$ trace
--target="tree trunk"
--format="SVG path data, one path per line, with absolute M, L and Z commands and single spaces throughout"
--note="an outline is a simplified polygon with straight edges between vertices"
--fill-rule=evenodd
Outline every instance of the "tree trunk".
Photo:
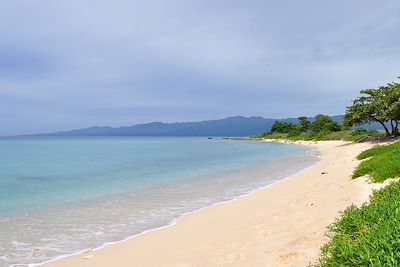
M 399 121 L 397 120 L 395 120 L 395 122 L 394 135 L 397 136 L 399 135 L 398 127 L 399 125 Z
M 390 136 L 390 133 L 384 122 L 379 120 L 374 120 L 377 122 L 381 124 L 385 131 L 387 136 Z
M 393 121 L 391 118 L 390 122 L 391 128 L 391 135 L 393 135 L 394 137 L 395 133 L 394 131 L 395 131 L 394 123 L 393 125 Z

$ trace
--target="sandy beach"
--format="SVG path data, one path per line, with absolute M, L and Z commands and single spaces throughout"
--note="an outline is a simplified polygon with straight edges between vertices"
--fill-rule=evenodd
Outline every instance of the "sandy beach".
M 185 216 L 177 221 L 176 225 L 149 232 L 126 241 L 91 252 L 62 259 L 45 265 L 51 267 L 73 266 L 78 267 L 94 266 L 98 267 L 157 266 L 305 266 L 318 258 L 320 246 L 328 240 L 325 236 L 326 227 L 338 217 L 340 212 L 353 203 L 359 205 L 367 200 L 370 193 L 377 185 L 370 184 L 364 179 L 351 180 L 351 173 L 358 163 L 355 157 L 362 151 L 372 146 L 368 143 L 348 143 L 340 141 L 304 142 L 300 144 L 316 147 L 320 151 L 321 161 L 296 175 L 253 193 L 230 202 L 220 204 Z

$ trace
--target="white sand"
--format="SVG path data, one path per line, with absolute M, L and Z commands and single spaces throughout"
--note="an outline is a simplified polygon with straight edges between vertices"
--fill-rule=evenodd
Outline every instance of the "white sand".
M 327 141 L 325 142 L 299 142 L 303 144 L 314 146 L 320 150 L 322 161 L 297 175 L 234 201 L 217 205 L 186 216 L 179 220 L 176 225 L 144 234 L 131 239 L 93 252 L 67 258 L 45 265 L 54 267 L 71 266 L 77 267 L 90 266 L 102 267 L 153 266 L 305 266 L 318 258 L 320 246 L 327 241 L 325 235 L 326 227 L 338 217 L 340 212 L 353 203 L 358 205 L 366 201 L 374 185 L 367 183 L 365 179 L 351 180 L 352 170 L 357 166 L 356 156 L 372 144 L 350 144 L 339 141 Z

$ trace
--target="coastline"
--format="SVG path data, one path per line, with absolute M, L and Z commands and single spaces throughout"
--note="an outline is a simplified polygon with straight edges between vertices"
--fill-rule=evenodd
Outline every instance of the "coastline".
M 22 243 L 8 243 L 14 246 L 21 246 L 14 256 L 14 260 L 7 260 L 8 251 L 4 251 L 4 256 L 0 258 L 1 266 L 17 267 L 26 266 L 38 266 L 67 257 L 81 254 L 84 249 L 90 248 L 94 250 L 122 242 L 161 227 L 167 227 L 183 216 L 209 207 L 216 204 L 232 200 L 255 191 L 301 171 L 319 160 L 316 150 L 302 146 L 280 145 L 263 142 L 233 142 L 221 141 L 228 146 L 233 147 L 229 154 L 233 153 L 232 157 L 240 160 L 236 163 L 232 164 L 225 170 L 194 175 L 189 186 L 184 183 L 169 183 L 157 190 L 152 190 L 151 194 L 143 194 L 139 197 L 131 197 L 131 194 L 110 194 L 109 200 L 100 201 L 98 205 L 92 200 L 81 202 L 70 196 L 67 205 L 54 206 L 53 216 L 49 217 L 46 209 L 43 213 L 35 213 L 16 220 L 33 226 L 32 230 L 21 236 L 21 241 L 27 240 L 28 248 Z M 240 153 L 242 147 L 252 151 L 254 146 L 255 154 L 253 160 L 248 160 L 247 155 Z M 29 219 L 39 217 L 43 223 L 35 227 L 35 220 L 31 225 Z M 4 240 L 18 240 L 11 231 L 8 239 L 7 232 L 4 233 Z M 156 208 L 165 217 L 155 216 L 152 207 Z M 142 211 L 146 214 L 143 220 L 129 220 L 140 216 Z M 68 223 L 76 220 L 84 222 L 79 225 Z M 85 227 L 85 223 L 89 220 L 95 224 Z M 125 213 L 129 216 L 125 221 L 120 219 Z M 213 151 L 214 144 L 211 148 L 204 148 L 208 153 Z M 110 226 L 103 231 L 101 223 L 106 221 L 103 225 Z M 188 164 L 180 165 L 182 169 L 188 169 Z M 229 163 L 230 158 L 219 157 Z M 13 225 L 6 225 L 4 229 L 11 229 Z M 36 239 L 28 238 L 36 233 Z M 46 251 L 54 252 L 43 256 Z M 37 230 L 43 225 L 43 231 Z M 106 237 L 107 232 L 113 234 Z M 173 192 L 168 195 L 163 192 Z M 154 206 L 147 206 L 148 202 Z M 290 163 L 295 159 L 295 164 Z M 100 207 L 97 209 L 87 209 L 91 208 Z M 181 202 L 178 200 L 190 200 Z M 191 170 L 190 174 L 196 173 Z
M 356 165 L 355 156 L 360 152 L 370 147 L 370 144 L 350 144 L 341 141 L 313 142 L 300 141 L 296 142 L 271 140 L 274 142 L 291 143 L 310 146 L 319 149 L 321 161 L 294 175 L 240 197 L 189 213 L 179 218 L 172 224 L 145 232 L 96 250 L 92 253 L 66 257 L 44 264 L 44 266 L 128 266 L 211 266 L 215 265 L 226 266 L 263 266 L 267 265 L 290 266 L 303 266 L 317 259 L 320 245 L 326 240 L 324 236 L 325 228 L 337 217 L 338 213 L 352 203 L 359 204 L 367 200 L 369 194 L 375 186 L 367 183 L 363 180 L 351 180 L 349 176 Z M 316 212 L 323 207 L 319 203 L 319 196 L 326 196 L 327 191 L 334 189 L 333 182 L 347 191 L 332 197 L 332 204 L 327 214 L 319 214 L 319 218 L 314 218 Z M 332 173 L 321 174 L 321 170 L 335 168 L 339 178 L 331 178 Z M 343 160 L 342 152 L 347 153 L 346 158 L 352 158 L 342 169 L 338 161 Z M 306 223 L 320 226 L 310 232 L 314 227 L 298 227 L 297 222 L 302 225 Z M 313 193 L 309 200 L 300 195 Z M 280 203 L 263 204 L 279 199 Z M 332 187 L 324 190 L 324 182 Z M 320 192 L 312 187 L 315 182 Z M 287 191 L 285 195 L 281 194 L 282 190 Z M 299 230 L 289 234 L 292 229 Z M 303 215 L 310 216 L 304 219 Z M 328 184 L 326 179 L 320 178 L 329 178 Z M 293 202 L 293 198 L 299 200 Z M 297 236 L 301 232 L 303 236 Z

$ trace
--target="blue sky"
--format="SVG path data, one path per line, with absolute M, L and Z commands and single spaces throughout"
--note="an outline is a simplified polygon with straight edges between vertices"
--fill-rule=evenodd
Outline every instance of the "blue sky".
M 372 88 L 394 80 L 400 75 L 400 1 L 344 0 L 338 1 L 304 0 L 280 1 L 150 0 L 143 1 L 63 0 L 1 0 L 0 5 L 0 135 L 47 132 L 99 125 L 120 126 L 155 121 L 175 122 L 222 118 L 233 115 L 256 116 L 279 118 L 302 115 L 314 115 L 318 113 L 342 114 L 352 98 L 363 88 Z

